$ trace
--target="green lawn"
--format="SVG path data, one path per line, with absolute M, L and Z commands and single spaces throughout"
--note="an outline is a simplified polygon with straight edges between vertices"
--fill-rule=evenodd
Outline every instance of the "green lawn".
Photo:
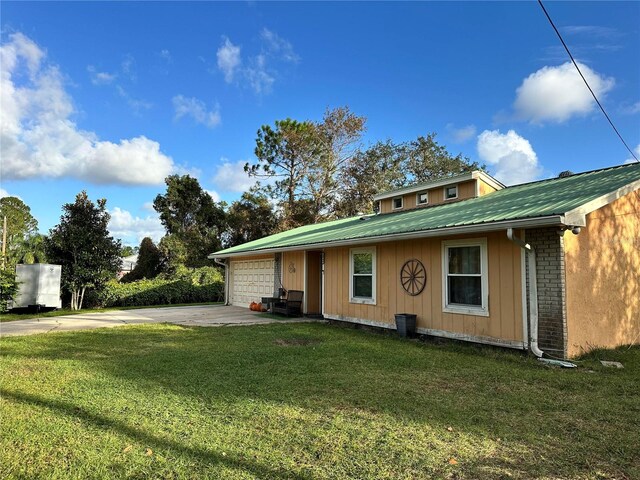
M 546 367 L 520 353 L 472 346 L 440 345 L 398 340 L 390 336 L 320 324 L 275 324 L 249 327 L 196 328 L 162 325 L 147 325 L 1 339 L 0 478 L 106 478 L 219 479 L 423 478 L 482 479 L 486 478 L 619 479 L 640 478 L 640 348 L 600 353 L 600 357 L 624 362 L 622 370 L 600 367 L 595 353 L 572 371 Z
M 36 318 L 44 318 L 71 315 L 94 313 L 99 313 L 117 310 L 130 310 L 152 308 L 162 308 L 188 306 L 209 305 L 215 305 L 223 303 L 221 302 L 206 302 L 202 303 L 178 304 L 155 305 L 147 306 L 136 306 L 120 307 L 72 310 L 67 308 L 48 311 L 39 313 L 24 311 L 20 313 L 8 313 L 0 315 L 0 322 L 6 322 Z

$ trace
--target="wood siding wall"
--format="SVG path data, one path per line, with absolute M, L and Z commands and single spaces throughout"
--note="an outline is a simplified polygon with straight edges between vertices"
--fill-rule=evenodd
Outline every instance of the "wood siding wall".
M 523 323 L 521 249 L 508 240 L 505 232 L 494 232 L 483 235 L 463 236 L 380 243 L 376 245 L 377 253 L 377 276 L 376 305 L 352 304 L 349 300 L 349 247 L 325 249 L 325 316 L 337 318 L 366 320 L 395 327 L 394 318 L 395 313 L 417 313 L 417 328 L 439 330 L 467 336 L 491 338 L 513 342 L 523 342 Z M 489 301 L 489 317 L 447 313 L 442 312 L 442 241 L 455 238 L 482 238 L 487 238 Z M 416 296 L 411 296 L 404 291 L 399 280 L 400 270 L 408 259 L 419 259 L 427 270 L 427 284 L 424 291 Z
M 488 184 L 482 180 L 478 178 L 479 186 L 479 195 L 481 196 L 497 191 L 494 187 Z
M 428 204 L 422 205 L 417 205 L 416 202 L 417 192 L 403 195 L 403 210 L 415 208 L 420 208 L 445 203 L 444 198 L 444 186 L 431 189 L 427 189 L 428 195 Z M 458 183 L 458 196 L 457 200 L 472 198 L 476 197 L 476 180 L 469 181 Z M 393 209 L 392 200 L 394 199 L 390 198 L 389 199 L 385 199 L 380 202 L 380 213 L 388 213 L 398 211 Z
M 304 291 L 305 251 L 294 251 L 292 252 L 284 252 L 282 255 L 282 283 L 285 289 L 290 290 L 299 290 Z
M 565 250 L 567 316 L 567 347 L 569 356 L 576 356 L 596 347 L 615 347 L 621 345 L 640 342 L 640 191 L 635 191 L 588 215 L 587 224 L 577 236 L 569 232 L 564 234 Z

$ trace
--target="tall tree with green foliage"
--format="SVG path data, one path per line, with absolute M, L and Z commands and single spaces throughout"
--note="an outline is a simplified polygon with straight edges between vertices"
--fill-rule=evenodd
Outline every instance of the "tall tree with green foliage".
M 298 217 L 299 211 L 296 207 L 296 202 L 304 198 L 302 189 L 306 178 L 309 173 L 312 162 L 319 152 L 319 146 L 314 124 L 308 121 L 300 122 L 288 118 L 276 122 L 274 127 L 263 125 L 257 132 L 255 153 L 258 163 L 245 165 L 245 171 L 251 176 L 260 180 L 264 179 L 268 181 L 256 187 L 264 194 L 275 200 L 281 208 L 281 229 L 285 230 L 302 224 L 305 220 Z
M 183 244 L 184 255 L 183 260 L 186 267 L 198 267 L 211 264 L 207 259 L 208 254 L 221 248 L 221 237 L 226 228 L 226 217 L 223 204 L 218 204 L 214 202 L 210 194 L 202 189 L 197 179 L 187 175 L 171 175 L 164 180 L 167 186 L 167 193 L 157 195 L 153 204 L 168 235 L 172 237 L 173 247 L 178 242 Z
M 406 161 L 403 169 L 406 173 L 407 177 L 405 183 L 418 183 L 425 182 L 457 174 L 484 169 L 485 167 L 477 162 L 471 162 L 469 158 L 462 156 L 462 154 L 454 155 L 450 153 L 444 145 L 440 145 L 436 140 L 436 133 L 429 133 L 425 136 L 420 136 L 416 139 L 405 144 L 406 154 Z
M 263 125 L 257 135 L 255 152 L 258 162 L 252 165 L 248 163 L 245 167 L 250 176 L 268 180 L 257 187 L 257 191 L 275 200 L 281 209 L 280 229 L 285 230 L 300 225 L 320 221 L 334 216 L 335 201 L 341 188 L 340 179 L 343 170 L 357 151 L 361 137 L 365 129 L 366 119 L 351 112 L 347 106 L 325 111 L 322 121 L 318 122 L 305 121 L 301 122 L 289 119 L 275 122 L 275 126 Z
M 100 199 L 94 204 L 88 197 L 84 190 L 76 196 L 75 203 L 64 204 L 60 223 L 51 229 L 45 241 L 45 247 L 48 258 L 53 263 L 62 265 L 62 286 L 71 296 L 71 309 L 77 310 L 82 308 L 86 288 L 101 290 L 107 281 L 113 278 L 121 266 L 120 254 L 121 248 L 120 242 L 109 235 L 108 226 L 110 216 L 106 209 L 106 199 Z
M 379 142 L 365 150 L 357 152 L 350 160 L 342 171 L 340 179 L 341 190 L 336 199 L 335 215 L 341 218 L 363 214 L 373 213 L 374 209 L 373 196 L 378 193 L 401 187 L 405 184 L 406 175 L 403 170 L 403 166 L 406 156 L 403 145 L 396 145 L 390 140 Z
M 162 255 L 159 248 L 158 248 L 150 237 L 144 237 L 138 249 L 138 256 L 136 264 L 132 271 L 123 276 L 124 277 L 120 280 L 125 283 L 131 282 L 142 279 L 153 279 L 161 272 L 162 266 Z
M 38 222 L 31 214 L 30 208 L 18 197 L 6 197 L 0 198 L 0 241 L 3 237 L 4 217 L 7 217 L 7 224 L 5 253 L 6 257 L 3 261 L 6 269 L 14 271 L 17 263 L 33 263 L 34 260 L 42 261 L 44 257 L 41 246 L 42 240 L 38 233 Z
M 224 243 L 225 248 L 230 247 L 268 236 L 276 232 L 278 219 L 267 197 L 256 193 L 248 192 L 244 192 L 240 200 L 232 203 L 227 212 L 228 232 L 225 234 Z

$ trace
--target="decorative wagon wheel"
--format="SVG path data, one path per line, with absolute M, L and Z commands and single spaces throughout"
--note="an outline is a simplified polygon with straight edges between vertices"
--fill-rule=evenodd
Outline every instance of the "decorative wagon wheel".
M 424 265 L 418 259 L 413 259 L 406 261 L 401 270 L 400 275 L 401 283 L 405 291 L 410 295 L 415 296 L 421 293 L 425 288 L 427 279 Z

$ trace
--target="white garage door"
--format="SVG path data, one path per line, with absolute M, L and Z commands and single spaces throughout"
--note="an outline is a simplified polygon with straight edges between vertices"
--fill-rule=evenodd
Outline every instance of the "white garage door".
M 261 297 L 268 296 L 272 296 L 274 291 L 274 260 L 270 259 L 261 259 L 263 260 L 235 261 L 231 262 L 230 282 L 231 286 L 230 293 L 231 304 L 236 306 L 249 307 L 251 302 L 261 302 Z

